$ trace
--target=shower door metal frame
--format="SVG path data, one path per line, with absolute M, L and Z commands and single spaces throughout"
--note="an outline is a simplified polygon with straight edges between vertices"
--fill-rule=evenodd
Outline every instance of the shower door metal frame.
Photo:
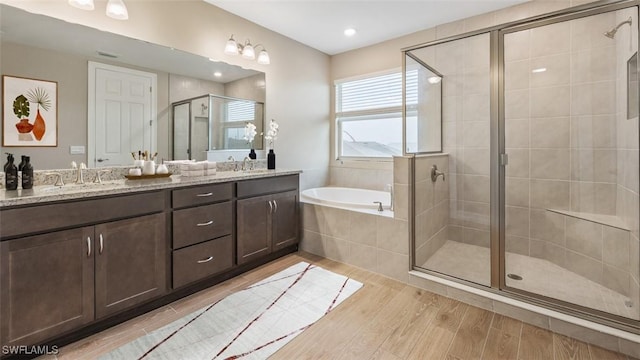
M 511 287 L 506 285 L 506 267 L 505 263 L 506 253 L 506 200 L 505 196 L 506 182 L 506 171 L 505 164 L 500 164 L 497 170 L 499 182 L 499 188 L 492 201 L 498 200 L 499 204 L 499 289 L 518 298 L 526 299 L 530 302 L 538 303 L 546 307 L 555 309 L 590 320 L 626 330 L 631 332 L 640 333 L 640 320 L 631 319 L 566 301 Z M 580 11 L 573 11 L 502 28 L 498 32 L 498 97 L 499 105 L 497 142 L 498 146 L 498 154 L 493 154 L 499 157 L 506 153 L 505 146 L 505 114 L 504 97 L 505 93 L 504 76 L 504 37 L 508 34 L 558 23 L 564 22 L 635 7 L 638 12 L 639 1 L 626 1 L 610 4 L 606 4 Z M 495 158 L 497 164 L 500 158 Z
M 640 14 L 640 0 L 601 0 L 548 13 L 431 41 L 401 49 L 403 56 L 403 73 L 406 69 L 405 56 L 409 51 L 457 40 L 485 33 L 490 34 L 490 138 L 490 202 L 491 286 L 487 287 L 469 281 L 426 269 L 417 267 L 415 263 L 415 225 L 414 210 L 415 202 L 410 195 L 410 208 L 409 212 L 410 226 L 410 270 L 416 270 L 473 287 L 529 303 L 536 304 L 554 310 L 633 333 L 640 334 L 640 320 L 631 319 L 556 299 L 506 286 L 505 275 L 505 240 L 506 236 L 505 165 L 507 161 L 505 149 L 504 86 L 504 35 L 523 30 L 623 9 L 635 7 Z M 404 107 L 403 102 L 403 142 L 406 129 Z M 413 157 L 411 165 L 419 153 L 405 154 Z M 640 24 L 635 25 L 640 34 Z M 403 97 L 405 96 L 403 82 Z

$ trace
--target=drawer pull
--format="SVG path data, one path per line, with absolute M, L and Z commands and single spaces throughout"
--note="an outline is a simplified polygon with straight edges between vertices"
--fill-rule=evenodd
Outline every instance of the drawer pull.
M 271 200 L 268 201 L 270 208 L 270 213 L 273 213 L 273 204 Z
M 213 220 L 211 220 L 205 223 L 198 223 L 197 226 L 199 227 L 212 225 L 213 224 Z
M 87 257 L 90 257 L 91 255 L 91 238 L 89 237 L 87 237 Z
M 202 263 L 206 263 L 212 260 L 213 260 L 213 256 L 211 256 L 205 259 L 199 260 L 196 262 L 200 264 Z
M 273 200 L 274 206 L 274 213 L 276 213 L 278 209 L 277 201 L 275 200 Z
M 195 195 L 198 197 L 208 197 L 213 195 L 213 193 L 211 192 L 207 192 L 209 193 L 202 193 Z
M 104 245 L 103 240 L 103 235 L 101 234 L 99 234 L 99 254 L 102 254 L 103 252 Z

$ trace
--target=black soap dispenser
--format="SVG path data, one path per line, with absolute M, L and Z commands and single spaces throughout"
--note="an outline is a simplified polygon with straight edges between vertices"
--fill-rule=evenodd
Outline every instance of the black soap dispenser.
M 30 159 L 29 155 L 24 157 L 25 162 L 22 168 L 22 176 L 21 183 L 22 189 L 31 189 L 33 186 L 33 167 L 30 163 Z
M 25 164 L 25 157 L 27 156 L 23 155 L 21 157 L 21 161 L 18 166 L 18 172 L 21 172 Z
M 7 162 L 4 167 L 5 177 L 5 186 L 6 190 L 16 190 L 18 186 L 18 169 L 14 163 L 14 159 L 13 154 L 7 153 Z

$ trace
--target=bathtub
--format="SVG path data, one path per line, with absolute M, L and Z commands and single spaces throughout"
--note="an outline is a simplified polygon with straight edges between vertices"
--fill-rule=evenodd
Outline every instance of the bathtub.
M 302 191 L 300 197 L 300 201 L 304 203 L 314 204 L 366 213 L 375 214 L 391 217 L 393 217 L 393 213 L 390 209 L 390 193 L 382 191 L 355 188 L 333 187 L 322 187 L 309 189 Z M 384 211 L 380 212 L 377 210 L 379 205 L 373 202 L 382 201 Z

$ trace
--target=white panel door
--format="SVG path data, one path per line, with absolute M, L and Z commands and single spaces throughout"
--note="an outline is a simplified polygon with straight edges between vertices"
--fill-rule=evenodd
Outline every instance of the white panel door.
M 145 150 L 153 154 L 155 150 L 155 102 L 153 97 L 156 75 L 129 69 L 95 63 L 90 63 L 90 101 L 93 94 L 93 106 L 89 105 L 89 166 L 106 166 L 129 165 L 133 161 L 131 153 Z

